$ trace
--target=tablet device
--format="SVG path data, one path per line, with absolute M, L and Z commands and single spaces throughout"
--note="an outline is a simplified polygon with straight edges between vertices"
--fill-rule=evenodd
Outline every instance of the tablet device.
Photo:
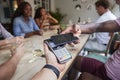
M 56 45 L 63 45 L 68 43 L 73 42 L 77 40 L 78 40 L 78 38 L 72 35 L 74 34 L 71 33 L 67 33 L 69 34 L 63 34 L 52 36 L 51 35 L 51 39 L 55 44 Z

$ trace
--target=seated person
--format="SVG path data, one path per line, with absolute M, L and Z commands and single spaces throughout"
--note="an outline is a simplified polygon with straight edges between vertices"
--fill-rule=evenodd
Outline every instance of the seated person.
M 14 50 L 16 51 L 11 51 L 12 57 L 6 62 L 2 64 L 0 64 L 0 73 L 1 71 L 0 76 L 0 80 L 10 80 L 13 75 L 15 72 L 17 65 L 22 57 L 23 56 L 23 52 L 22 51 L 24 38 L 22 37 L 15 37 L 15 38 L 3 27 L 0 23 L 0 34 L 6 39 L 4 40 L 0 40 L 0 47 L 4 45 L 11 44 L 12 43 L 21 44 Z
M 60 26 L 52 26 L 50 25 L 51 23 L 56 24 L 59 22 L 48 13 L 46 11 L 42 6 L 40 9 L 39 7 L 36 11 L 35 16 L 34 18 L 36 22 L 40 29 L 44 29 L 44 27 L 49 27 L 50 29 L 54 29 L 54 27 L 58 27 L 57 28 Z
M 19 5 L 17 10 L 16 11 L 14 15 L 13 22 L 13 32 L 15 36 L 20 36 L 29 37 L 33 35 L 42 35 L 42 32 L 38 27 L 34 20 L 34 18 L 33 20 L 31 16 L 32 10 L 31 5 L 27 2 L 21 2 L 23 3 L 19 3 L 21 4 Z
M 6 45 L 9 44 L 14 43 L 21 44 L 14 50 L 16 51 L 13 51 L 11 50 L 12 57 L 6 62 L 2 64 L 0 64 L 0 73 L 1 71 L 0 76 L 0 80 L 10 80 L 14 74 L 16 70 L 18 64 L 24 54 L 23 44 L 24 38 L 22 37 L 16 37 L 14 38 L 10 33 L 6 31 L 2 25 L 0 23 L 0 33 L 4 38 L 8 38 L 4 40 L 1 40 L 0 42 L 0 46 Z M 47 46 L 48 45 L 43 46 L 45 47 L 44 49 L 46 57 L 46 61 L 47 65 L 52 66 L 52 68 L 45 67 L 41 70 L 34 76 L 33 75 L 33 79 L 31 80 L 39 80 L 37 79 L 42 80 L 57 80 L 58 76 L 59 76 L 59 72 L 62 72 L 64 70 L 65 66 L 65 64 L 60 64 L 58 63 L 56 58 L 52 52 L 50 51 L 49 50 Z M 55 72 L 53 71 L 57 71 L 57 73 Z M 51 78 L 48 77 L 51 76 Z
M 24 41 L 24 38 L 19 36 L 20 37 L 13 37 L 1 24 L 0 22 L 0 34 L 3 38 L 4 37 L 5 40 L 0 40 L 0 46 L 12 43 L 15 43 L 16 41 L 19 42 Z
M 100 78 L 103 80 L 120 80 L 120 70 L 119 72 L 120 66 L 120 46 L 111 56 L 105 63 L 103 63 L 95 59 L 79 56 L 78 55 L 75 61 L 73 66 L 74 70 L 71 70 L 71 72 L 68 78 L 70 79 L 68 80 L 74 80 L 75 78 L 75 70 L 77 73 L 77 71 L 90 73 L 91 74 Z M 74 26 L 76 27 L 71 26 L 73 27 L 68 27 L 67 29 L 62 32 L 64 33 L 71 33 L 72 30 L 72 33 L 79 35 L 80 35 L 80 30 L 82 34 L 83 33 L 87 33 L 100 32 L 113 32 L 120 31 L 120 18 L 119 18 L 115 20 L 112 20 L 100 23 L 93 23 L 84 25 Z M 85 78 L 80 80 L 100 80 L 96 78 L 94 78 L 84 77 Z M 120 0 L 116 0 L 116 3 L 120 5 Z
M 86 43 L 85 48 L 95 50 L 97 50 L 101 51 L 106 50 L 106 47 L 110 39 L 110 35 L 109 32 L 99 32 L 95 33 L 95 38 L 93 39 L 88 39 L 90 40 Z M 109 4 L 108 0 L 98 0 L 95 4 L 95 5 L 97 12 L 100 16 L 97 20 L 96 23 L 99 23 L 110 20 L 115 20 L 116 18 L 117 17 L 110 12 L 112 11 L 109 11 L 109 7 L 110 3 Z

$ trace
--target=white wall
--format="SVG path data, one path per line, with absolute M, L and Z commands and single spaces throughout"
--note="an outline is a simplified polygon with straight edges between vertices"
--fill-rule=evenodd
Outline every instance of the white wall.
M 54 12 L 56 8 L 55 7 L 55 0 L 51 0 L 51 11 L 53 11 Z
M 112 12 L 113 12 L 115 16 L 120 17 L 120 9 L 118 5 L 114 5 L 114 9 L 113 7 Z
M 88 2 L 84 3 L 81 3 L 81 0 L 74 1 L 72 0 L 55 0 L 55 4 L 56 8 L 60 8 L 61 13 L 68 15 L 64 18 L 63 22 L 66 23 L 68 23 L 69 20 L 71 20 L 75 23 L 77 23 L 79 17 L 81 17 L 81 22 L 85 21 L 86 20 L 89 18 L 91 18 L 92 21 L 95 21 L 98 17 L 98 13 L 97 15 L 96 10 L 94 4 L 97 0 L 85 0 Z M 76 5 L 79 4 L 81 5 L 81 8 L 78 12 L 75 8 L 75 4 Z M 92 4 L 92 6 L 91 10 L 87 10 L 87 8 L 88 4 Z M 111 1 L 112 5 L 115 3 L 114 0 L 108 0 Z M 118 11 L 117 10 L 117 14 L 120 14 Z
M 63 23 L 68 23 L 69 20 L 71 20 L 75 23 L 77 22 L 79 17 L 81 17 L 81 22 L 87 20 L 89 18 L 91 18 L 92 21 L 96 20 L 98 18 L 98 14 L 97 14 L 94 6 L 94 2 L 97 0 L 85 0 L 88 2 L 86 3 L 81 3 L 81 0 L 74 1 L 72 0 L 51 0 L 51 10 L 54 11 L 55 11 L 56 8 L 60 8 L 61 12 L 62 13 L 68 15 L 64 18 Z M 2 5 L 3 5 L 1 1 L 0 4 L 0 11 L 1 9 L 0 14 L 0 21 L 5 22 L 5 23 L 10 21 L 10 19 L 5 19 L 4 16 L 3 9 Z M 116 5 L 113 4 L 115 4 L 114 0 L 108 0 L 111 1 L 112 5 L 115 5 L 114 6 L 112 11 L 116 16 L 120 16 L 120 11 L 118 6 Z M 27 1 L 31 4 L 33 12 L 32 13 L 33 18 L 34 16 L 34 9 L 35 5 L 34 4 L 34 0 L 24 0 Z M 79 4 L 81 5 L 81 8 L 78 12 L 75 8 L 75 4 L 76 5 Z M 92 4 L 93 5 L 91 10 L 87 10 L 87 6 L 88 4 Z

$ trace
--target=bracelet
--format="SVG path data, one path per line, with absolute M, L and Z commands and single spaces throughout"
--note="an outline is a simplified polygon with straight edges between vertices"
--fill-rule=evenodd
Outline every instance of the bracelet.
M 46 68 L 50 69 L 56 74 L 57 78 L 58 78 L 60 74 L 59 70 L 55 67 L 51 65 L 47 64 L 42 68 Z

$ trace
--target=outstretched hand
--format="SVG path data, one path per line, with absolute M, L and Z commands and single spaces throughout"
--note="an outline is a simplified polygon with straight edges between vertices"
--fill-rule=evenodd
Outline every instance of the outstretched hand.
M 24 53 L 24 45 L 23 47 L 24 43 L 20 43 L 15 49 L 11 48 L 11 54 L 12 56 L 16 56 L 16 59 L 21 59 L 23 57 Z
M 46 58 L 46 63 L 54 66 L 55 67 L 61 72 L 64 70 L 65 66 L 65 64 L 59 64 L 54 54 L 49 50 L 47 45 L 45 43 L 44 46 L 44 50 Z
M 73 33 L 74 36 L 79 38 L 80 34 L 81 34 L 81 30 L 79 25 L 72 25 L 72 26 L 67 28 L 63 31 L 62 32 L 61 34 L 72 33 Z M 76 44 L 80 42 L 80 40 L 78 40 L 74 42 Z M 75 45 L 73 43 L 69 43 L 71 45 Z
M 72 33 L 75 35 L 73 36 L 79 37 L 80 33 L 81 35 L 81 30 L 79 25 L 72 25 L 73 26 L 66 28 L 64 31 L 63 30 L 61 34 Z

